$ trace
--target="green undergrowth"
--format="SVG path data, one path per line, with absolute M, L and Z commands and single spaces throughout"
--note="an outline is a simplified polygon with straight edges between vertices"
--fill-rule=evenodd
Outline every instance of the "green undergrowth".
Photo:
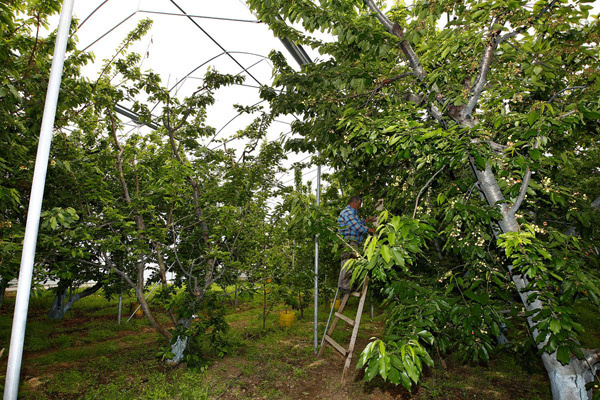
M 456 354 L 440 355 L 432 350 L 435 366 L 426 370 L 422 382 L 409 392 L 377 378 L 366 384 L 362 379 L 362 372 L 351 368 L 349 384 L 341 388 L 339 382 L 343 361 L 331 347 L 326 348 L 322 359 L 316 359 L 314 345 L 313 308 L 305 309 L 303 319 L 297 310 L 295 324 L 287 329 L 279 326 L 279 312 L 291 309 L 282 304 L 275 304 L 270 310 L 263 330 L 263 293 L 256 293 L 252 298 L 241 296 L 237 305 L 233 305 L 233 296 L 221 296 L 230 328 L 224 335 L 228 347 L 221 357 L 211 355 L 207 366 L 197 369 L 166 365 L 158 355 L 166 343 L 152 328 L 144 317 L 127 322 L 129 306 L 135 299 L 129 296 L 124 297 L 122 324 L 117 324 L 117 299 L 108 302 L 101 293 L 82 300 L 60 321 L 48 320 L 45 314 L 52 300 L 51 296 L 39 295 L 36 308 L 30 311 L 27 329 L 20 392 L 21 399 L 259 399 L 334 398 L 379 399 L 387 398 L 408 399 L 541 399 L 550 398 L 548 381 L 537 354 L 531 349 L 511 347 L 493 354 L 489 364 L 464 364 Z M 375 307 L 373 319 L 367 302 L 359 331 L 355 359 L 371 337 L 381 337 L 386 314 Z M 588 347 L 599 347 L 600 322 L 592 318 L 593 312 L 585 300 L 576 304 L 588 333 L 582 343 Z M 11 325 L 13 300 L 9 298 L 0 313 L 0 347 L 8 348 Z M 329 300 L 319 299 L 319 341 L 330 313 Z M 340 343 L 348 345 L 352 329 L 340 321 L 332 337 Z M 351 318 L 355 317 L 358 299 L 352 297 L 344 314 Z M 160 321 L 168 321 L 167 317 L 156 305 L 152 305 Z M 5 372 L 6 353 L 0 360 L 1 375 Z M 509 332 L 509 336 L 525 334 L 520 332 Z M 226 289 L 227 294 L 233 292 L 232 287 Z

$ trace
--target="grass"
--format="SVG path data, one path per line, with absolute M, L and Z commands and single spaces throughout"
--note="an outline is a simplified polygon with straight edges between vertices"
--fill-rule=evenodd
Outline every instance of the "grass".
M 445 356 L 446 369 L 442 367 L 441 359 L 435 358 L 436 367 L 426 369 L 422 383 L 410 391 L 389 384 L 378 378 L 366 384 L 362 379 L 362 372 L 351 369 L 347 385 L 341 387 L 339 382 L 343 360 L 329 347 L 321 360 L 314 356 L 313 339 L 312 309 L 306 309 L 302 320 L 296 312 L 296 322 L 291 328 L 279 328 L 279 312 L 287 308 L 276 304 L 267 318 L 267 331 L 262 330 L 262 292 L 251 299 L 241 300 L 236 308 L 231 303 L 233 297 L 223 297 L 227 312 L 226 320 L 231 326 L 226 339 L 233 346 L 223 359 L 214 359 L 212 365 L 204 371 L 168 366 L 156 356 L 166 343 L 150 326 L 145 317 L 125 322 L 129 315 L 124 312 L 121 326 L 116 323 L 116 297 L 110 303 L 100 294 L 88 297 L 77 303 L 60 322 L 48 320 L 45 314 L 52 300 L 50 295 L 38 292 L 28 320 L 20 393 L 21 399 L 237 399 L 295 399 L 299 398 L 356 399 L 471 399 L 475 398 L 504 400 L 513 399 L 537 400 L 550 397 L 548 381 L 538 357 L 507 352 L 493 355 L 489 364 L 466 365 L 453 355 Z M 373 337 L 382 334 L 384 315 L 378 310 L 371 319 L 367 305 L 362 320 L 354 362 L 363 346 Z M 584 345 L 599 347 L 600 322 L 587 302 L 583 301 L 576 305 L 585 322 L 587 334 Z M 9 298 L 7 305 L 0 313 L 0 347 L 8 347 L 12 314 Z M 333 336 L 338 342 L 348 344 L 351 330 L 341 321 Z M 323 332 L 329 313 L 329 301 L 319 309 L 319 336 Z M 351 299 L 347 315 L 353 317 L 359 299 Z M 135 299 L 124 296 L 124 310 Z M 165 322 L 168 316 L 159 313 L 157 318 Z M 0 361 L 5 369 L 5 355 Z

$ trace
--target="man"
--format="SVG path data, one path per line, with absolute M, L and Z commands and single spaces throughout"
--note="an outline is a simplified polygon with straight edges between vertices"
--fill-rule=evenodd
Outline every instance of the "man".
M 340 214 L 338 218 L 338 233 L 343 236 L 345 242 L 351 246 L 354 250 L 358 251 L 360 245 L 364 242 L 365 238 L 368 233 L 373 233 L 374 229 L 366 226 L 366 224 L 376 219 L 376 217 L 370 217 L 364 220 L 360 219 L 358 215 L 358 210 L 362 204 L 362 200 L 359 196 L 354 196 L 349 199 L 348 204 Z M 344 268 L 345 263 L 350 259 L 355 257 L 355 251 L 343 251 L 341 258 L 341 269 L 338 282 L 339 288 L 345 293 L 351 291 L 351 287 L 350 282 L 352 277 L 352 273 Z

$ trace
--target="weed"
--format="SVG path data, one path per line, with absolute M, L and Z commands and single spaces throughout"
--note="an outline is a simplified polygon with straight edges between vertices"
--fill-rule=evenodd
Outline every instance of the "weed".
M 292 377 L 295 379 L 305 378 L 307 376 L 307 372 L 304 369 L 300 368 L 293 368 Z
M 84 372 L 78 370 L 70 369 L 56 374 L 54 379 L 47 385 L 47 391 L 52 394 L 71 395 L 75 395 L 84 391 L 88 385 L 93 384 L 93 376 Z
M 105 340 L 109 338 L 112 338 L 117 336 L 117 334 L 111 329 L 105 329 L 101 330 L 92 330 L 90 331 L 85 339 L 86 342 L 97 342 Z
M 70 335 L 64 334 L 60 334 L 52 339 L 51 342 L 53 345 L 59 348 L 67 348 L 72 346 L 74 342 L 74 338 Z

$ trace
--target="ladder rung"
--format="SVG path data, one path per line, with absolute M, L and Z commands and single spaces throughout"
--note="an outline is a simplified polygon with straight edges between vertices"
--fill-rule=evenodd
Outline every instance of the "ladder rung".
M 359 292 L 352 292 L 351 295 L 355 297 L 361 297 L 361 293 Z
M 355 321 L 344 315 L 338 312 L 335 312 L 335 316 L 343 320 L 347 323 L 352 326 L 354 326 L 355 322 Z
M 345 357 L 347 353 L 346 349 L 345 349 L 329 336 L 327 335 L 325 335 L 325 340 L 329 343 L 339 352 Z

